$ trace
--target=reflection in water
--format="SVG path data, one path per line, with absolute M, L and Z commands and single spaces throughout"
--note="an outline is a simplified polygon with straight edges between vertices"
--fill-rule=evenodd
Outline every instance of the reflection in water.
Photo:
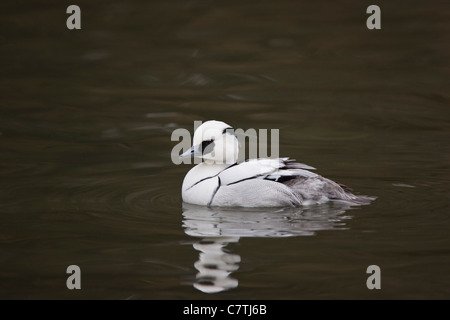
M 193 247 L 200 252 L 199 259 L 194 265 L 198 272 L 194 288 L 206 293 L 215 293 L 237 287 L 239 281 L 229 276 L 233 272 L 238 270 L 241 259 L 239 255 L 225 251 L 224 248 L 230 243 L 237 243 L 241 237 L 279 237 L 310 236 L 319 230 L 345 229 L 345 220 L 350 218 L 344 214 L 351 206 L 337 203 L 298 208 L 269 208 L 265 209 L 243 208 L 209 208 L 183 203 L 183 226 L 186 234 L 201 239 L 194 243 Z
M 195 268 L 199 271 L 196 277 L 197 280 L 194 287 L 201 291 L 208 293 L 214 293 L 222 291 L 226 289 L 237 287 L 238 281 L 230 277 L 231 272 L 235 271 L 239 268 L 238 264 L 241 259 L 239 255 L 225 252 L 223 249 L 229 242 L 238 242 L 239 237 L 207 237 L 195 243 L 194 244 L 194 248 L 201 252 L 199 256 L 199 260 L 194 264 Z

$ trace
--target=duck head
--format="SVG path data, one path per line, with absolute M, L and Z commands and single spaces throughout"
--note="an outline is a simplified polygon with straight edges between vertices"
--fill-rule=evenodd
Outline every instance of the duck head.
M 180 157 L 194 157 L 203 159 L 206 164 L 232 164 L 236 162 L 238 158 L 239 147 L 239 143 L 232 127 L 224 122 L 220 121 L 211 120 L 204 123 L 197 128 L 194 134 L 193 145 L 187 152 L 183 153 Z

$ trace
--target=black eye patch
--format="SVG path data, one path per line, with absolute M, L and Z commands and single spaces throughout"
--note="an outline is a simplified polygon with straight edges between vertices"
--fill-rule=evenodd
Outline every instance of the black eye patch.
M 201 147 L 202 154 L 207 154 L 212 152 L 214 148 L 214 141 L 212 138 L 211 140 L 207 140 L 202 142 Z

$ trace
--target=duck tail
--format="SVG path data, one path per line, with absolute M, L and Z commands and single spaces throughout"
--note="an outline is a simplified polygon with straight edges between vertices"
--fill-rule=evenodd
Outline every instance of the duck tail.
M 351 205 L 368 205 L 372 203 L 373 201 L 377 199 L 377 197 L 362 195 L 357 195 L 359 196 L 354 195 L 354 196 L 348 199 L 331 199 L 336 202 L 343 203 Z

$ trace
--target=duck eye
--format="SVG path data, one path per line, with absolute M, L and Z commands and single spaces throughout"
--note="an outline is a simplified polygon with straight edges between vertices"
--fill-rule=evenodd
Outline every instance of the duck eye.
M 202 142 L 201 147 L 202 154 L 207 154 L 211 152 L 214 148 L 214 140 L 212 139 L 208 140 L 206 140 Z

